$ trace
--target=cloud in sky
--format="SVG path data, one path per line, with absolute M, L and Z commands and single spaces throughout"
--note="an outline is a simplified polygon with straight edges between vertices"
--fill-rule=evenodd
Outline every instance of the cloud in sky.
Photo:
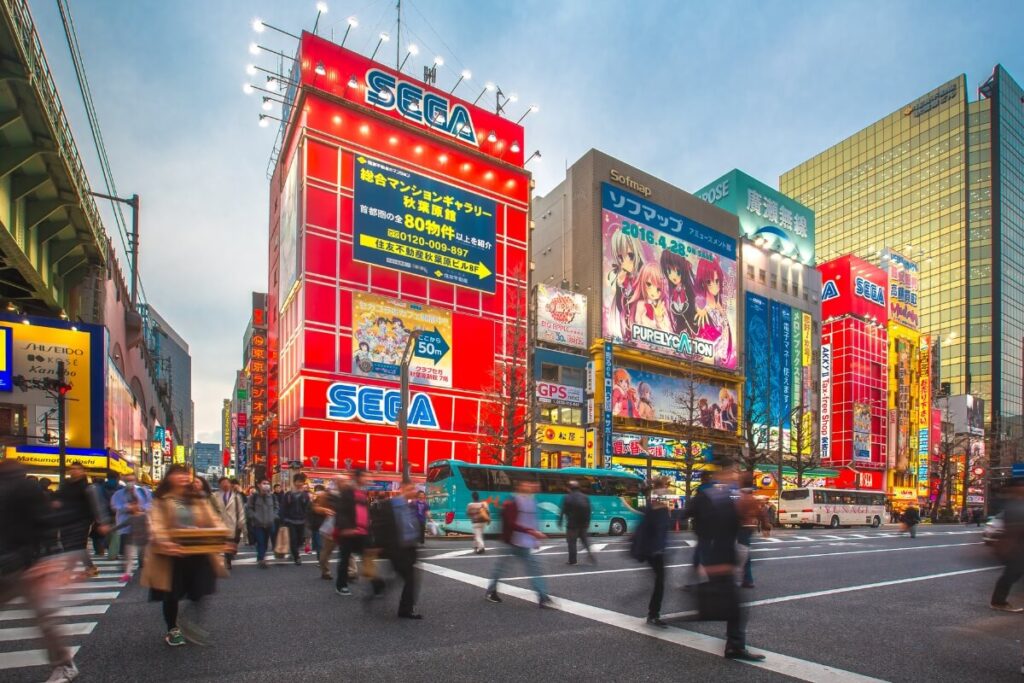
M 483 3 L 472 0 L 404 0 L 403 37 L 422 49 L 408 73 L 416 73 L 438 53 L 445 57 L 438 84 L 449 88 L 464 67 L 474 75 L 457 93 L 473 99 L 487 79 L 520 96 L 508 113 L 516 119 L 533 102 L 541 109 L 527 118 L 527 152 L 542 149 L 543 163 L 531 166 L 542 194 L 564 177 L 564 168 L 594 146 L 690 191 L 736 166 L 775 185 L 779 174 L 958 74 L 966 72 L 970 88 L 979 85 L 999 61 L 1020 81 L 1024 79 L 1024 54 L 1019 47 L 1024 5 L 1018 2 L 742 2 L 645 2 L 525 0 L 513 3 Z M 241 358 L 241 339 L 249 314 L 250 292 L 266 290 L 268 189 L 266 170 L 275 128 L 258 128 L 259 99 L 241 94 L 255 15 L 290 32 L 313 28 L 315 2 L 137 1 L 79 0 L 70 4 L 119 192 L 141 195 L 141 270 L 146 296 L 191 345 L 197 441 L 219 441 L 221 400 L 228 396 Z M 31 9 L 95 188 L 102 183 L 55 2 L 34 2 Z M 369 56 L 382 29 L 393 35 L 379 56 L 394 60 L 394 0 L 332 1 L 319 33 L 340 41 L 349 14 L 360 18 L 346 45 Z M 261 41 L 286 53 L 295 50 L 293 40 L 267 31 Z M 269 69 L 274 62 L 265 54 L 258 61 Z

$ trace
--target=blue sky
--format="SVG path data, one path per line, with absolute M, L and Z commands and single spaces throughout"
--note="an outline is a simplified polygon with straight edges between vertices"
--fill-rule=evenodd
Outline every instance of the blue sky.
M 474 72 L 472 82 L 459 86 L 458 94 L 475 97 L 487 79 L 520 96 L 510 110 L 516 118 L 533 102 L 541 109 L 527 118 L 527 151 L 542 150 L 543 162 L 531 166 L 542 194 L 562 178 L 565 168 L 593 146 L 692 191 L 736 166 L 775 186 L 780 173 L 962 72 L 974 90 L 1000 61 L 1019 82 L 1024 81 L 1024 3 L 1014 1 L 940 2 L 652 1 L 628 3 L 608 0 L 552 1 L 404 0 L 403 36 L 422 49 L 405 70 L 415 74 L 438 53 L 446 59 L 437 82 L 449 88 L 464 67 Z M 272 66 L 267 56 L 250 57 L 251 21 L 257 16 L 290 32 L 313 28 L 314 0 L 263 1 L 193 0 L 72 0 L 74 18 L 118 191 L 142 196 L 141 274 L 148 299 L 191 344 L 197 440 L 219 441 L 220 403 L 228 395 L 241 357 L 241 337 L 249 315 L 250 291 L 266 289 L 268 181 L 265 174 L 275 129 L 258 127 L 259 100 L 242 92 L 247 62 Z M 55 2 L 35 0 L 30 6 L 95 189 L 102 183 Z M 369 55 L 381 30 L 394 34 L 394 0 L 328 1 L 329 12 L 321 18 L 320 34 L 340 38 L 350 14 L 360 19 L 345 45 Z M 260 42 L 286 52 L 294 51 L 294 40 L 267 31 Z

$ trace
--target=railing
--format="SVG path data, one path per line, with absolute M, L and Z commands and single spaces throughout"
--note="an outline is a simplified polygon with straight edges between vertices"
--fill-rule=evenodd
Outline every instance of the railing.
M 79 198 L 79 202 L 96 240 L 97 250 L 102 259 L 106 259 L 105 249 L 106 237 L 101 217 L 90 193 L 90 185 L 69 124 L 63 108 L 26 0 L 0 0 L 0 6 L 11 29 L 19 55 L 27 71 L 29 83 L 33 86 L 51 129 L 53 140 L 64 162 Z

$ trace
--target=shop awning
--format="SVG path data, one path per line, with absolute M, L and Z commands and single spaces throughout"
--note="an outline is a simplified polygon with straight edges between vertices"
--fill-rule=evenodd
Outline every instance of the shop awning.
M 803 478 L 836 478 L 839 474 L 838 470 L 823 468 L 814 468 L 803 471 Z M 767 464 L 759 464 L 754 468 L 759 472 L 771 474 L 778 474 L 778 466 Z M 793 477 L 797 476 L 797 471 L 789 466 L 783 466 L 782 471 L 784 477 Z

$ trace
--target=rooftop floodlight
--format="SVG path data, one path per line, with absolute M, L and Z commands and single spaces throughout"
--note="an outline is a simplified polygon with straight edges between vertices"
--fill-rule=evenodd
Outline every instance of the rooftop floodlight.
M 496 134 L 493 130 L 491 131 L 490 131 L 486 138 L 488 142 L 493 143 L 497 142 L 497 138 Z
M 528 164 L 531 161 L 535 159 L 539 161 L 542 159 L 542 155 L 539 149 L 534 152 L 524 161 L 524 165 Z
M 319 13 L 324 14 L 328 13 L 329 9 L 327 3 L 322 1 L 316 3 L 316 8 Z
M 247 94 L 252 94 L 254 90 L 255 89 L 253 85 L 249 83 L 244 83 L 242 87 L 244 93 Z
M 418 46 L 414 44 L 410 44 L 407 49 L 407 53 L 400 65 L 398 71 L 401 72 L 409 58 L 418 54 L 419 50 Z
M 359 84 L 357 79 L 355 75 L 351 75 L 348 81 L 348 86 L 351 88 L 357 88 Z
M 315 65 L 314 72 L 319 76 L 325 76 L 327 72 L 325 66 L 323 62 L 317 62 L 316 67 Z
M 351 29 L 358 27 L 359 23 L 355 16 L 350 16 L 346 19 L 347 23 L 346 29 L 341 42 L 341 46 L 344 46 Z
M 449 92 L 453 93 L 460 83 L 464 80 L 470 80 L 472 77 L 472 73 L 467 68 L 461 71 L 459 78 Z
M 539 111 L 539 106 L 534 104 L 529 107 L 524 113 L 516 122 L 518 124 L 522 122 L 530 113 L 534 113 Z
M 370 59 L 373 61 L 379 49 L 384 42 L 388 42 L 391 38 L 387 32 L 381 32 L 378 37 L 379 39 L 377 44 L 375 47 Z
M 516 140 L 510 145 L 510 150 L 514 153 L 518 153 L 521 149 L 519 144 Z
M 262 115 L 260 115 L 259 120 L 259 126 L 264 128 L 269 126 L 269 120 L 266 116 Z
M 435 56 L 433 63 L 437 66 L 443 66 L 444 64 L 444 60 L 442 56 Z
M 259 18 L 255 18 L 252 22 L 252 28 L 256 33 L 260 33 L 264 32 L 265 28 L 264 22 Z
M 249 75 L 256 75 L 257 71 L 257 67 L 256 66 L 252 64 L 248 64 L 246 67 L 246 73 Z
M 263 96 L 262 101 L 262 108 L 264 111 L 268 111 L 272 110 L 273 102 L 270 97 Z
M 252 41 L 249 46 L 249 50 L 250 54 L 257 55 L 259 54 L 260 48 L 258 44 Z

